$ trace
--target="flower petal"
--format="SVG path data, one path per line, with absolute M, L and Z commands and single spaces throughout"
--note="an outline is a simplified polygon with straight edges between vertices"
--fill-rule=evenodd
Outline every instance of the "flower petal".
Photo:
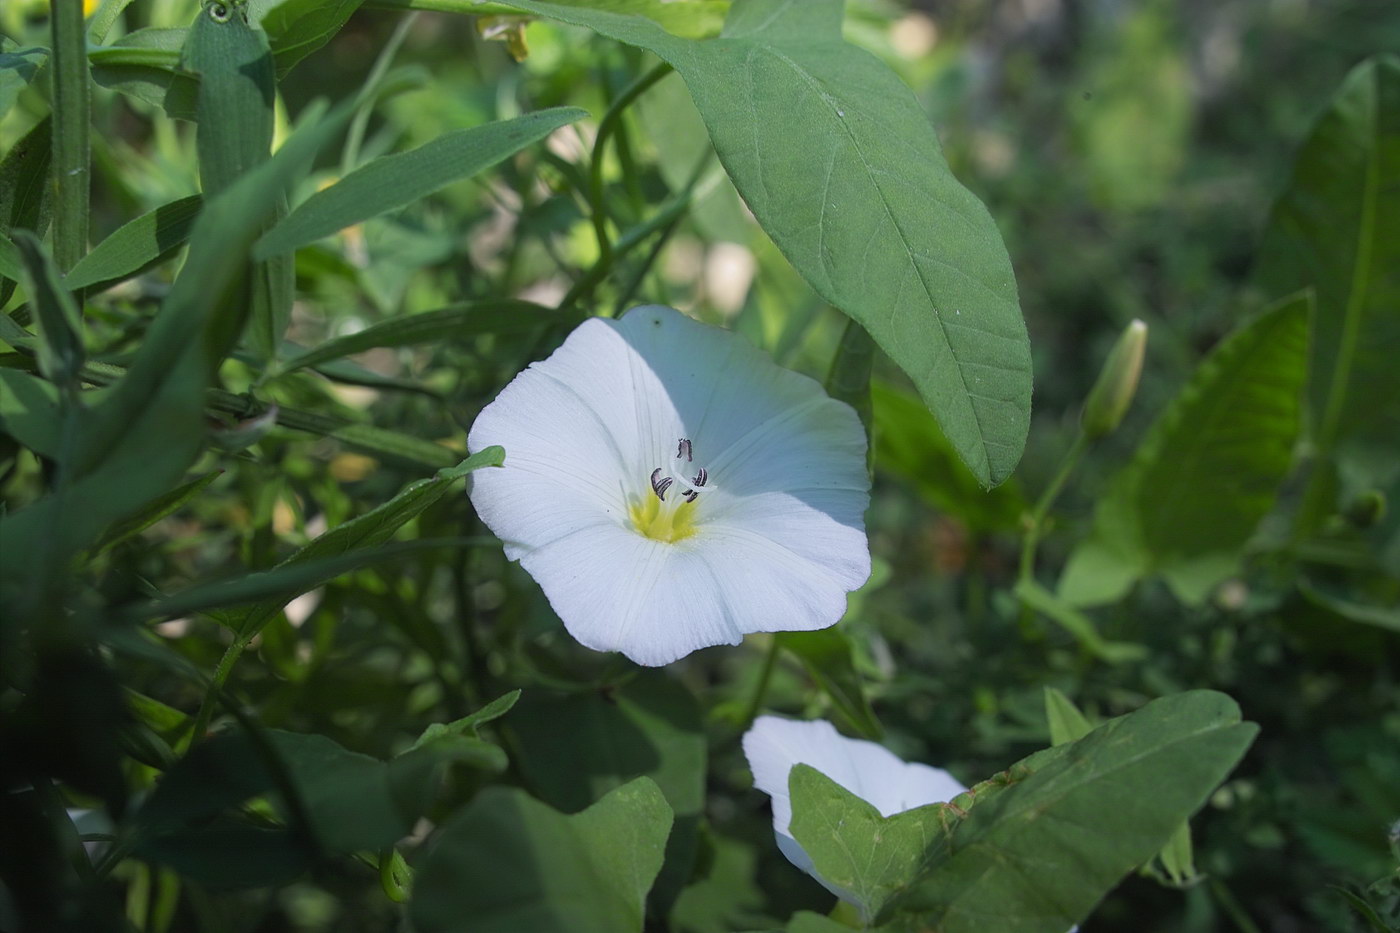
M 797 721 L 771 716 L 760 716 L 743 737 L 743 749 L 754 777 L 755 787 L 771 796 L 774 828 L 779 847 L 792 863 L 827 885 L 813 870 L 811 860 L 789 833 L 791 806 L 788 788 L 789 772 L 798 763 L 809 765 L 876 808 L 886 817 L 932 803 L 946 802 L 967 789 L 946 771 L 918 763 L 906 763 L 878 743 L 842 737 L 828 721 Z M 830 888 L 841 897 L 847 893 Z

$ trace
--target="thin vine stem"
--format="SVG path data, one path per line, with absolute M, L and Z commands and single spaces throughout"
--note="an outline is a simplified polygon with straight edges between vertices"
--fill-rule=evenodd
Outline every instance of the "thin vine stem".
M 608 141 L 618 131 L 623 113 L 638 97 L 673 70 L 671 65 L 662 62 L 637 78 L 613 100 L 599 124 L 591 156 L 588 194 L 591 217 L 598 244 L 600 262 L 610 266 L 613 256 L 613 244 L 608 233 L 609 214 L 605 205 L 603 169 Z
M 1046 517 L 1061 493 L 1066 482 L 1088 448 L 1090 441 L 1081 430 L 1071 447 L 1062 459 L 1057 472 L 1036 503 L 1027 521 L 1020 557 L 1019 576 L 1023 581 L 1033 579 L 1036 552 L 1044 530 Z

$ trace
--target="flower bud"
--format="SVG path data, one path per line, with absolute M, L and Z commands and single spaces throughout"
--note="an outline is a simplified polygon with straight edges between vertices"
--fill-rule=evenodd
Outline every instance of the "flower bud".
M 1142 370 L 1147 334 L 1147 325 L 1136 318 L 1125 329 L 1111 350 L 1096 382 L 1085 401 L 1081 414 L 1081 427 L 1086 437 L 1092 440 L 1108 435 L 1119 425 L 1136 392 Z

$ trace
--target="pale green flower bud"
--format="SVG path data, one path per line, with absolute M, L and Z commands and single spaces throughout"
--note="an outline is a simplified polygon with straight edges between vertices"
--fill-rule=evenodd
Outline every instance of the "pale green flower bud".
M 1117 428 L 1135 395 L 1142 371 L 1147 334 L 1147 326 L 1143 321 L 1135 319 L 1128 325 L 1111 350 L 1096 382 L 1085 401 L 1081 415 L 1081 426 L 1085 436 L 1091 440 L 1108 435 Z

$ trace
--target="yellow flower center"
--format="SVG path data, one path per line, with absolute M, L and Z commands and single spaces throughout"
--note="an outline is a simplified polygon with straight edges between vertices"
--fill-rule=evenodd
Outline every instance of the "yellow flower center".
M 654 495 L 648 495 L 637 501 L 633 501 L 629 508 L 629 516 L 636 531 L 645 537 L 665 543 L 674 543 L 696 534 L 694 501 L 663 502 Z

